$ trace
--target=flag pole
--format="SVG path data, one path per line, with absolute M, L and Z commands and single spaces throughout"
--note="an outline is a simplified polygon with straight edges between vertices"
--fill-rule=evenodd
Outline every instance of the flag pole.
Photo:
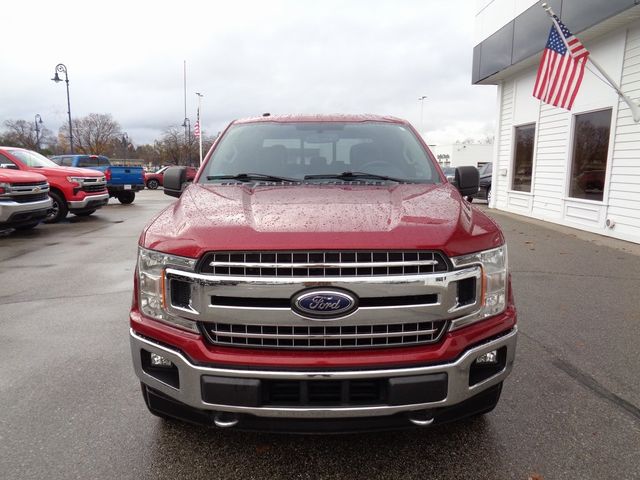
M 200 93 L 196 92 L 196 94 L 198 97 L 198 122 L 200 134 L 199 135 L 199 163 L 201 167 L 203 159 L 202 138 L 203 130 L 200 118 L 201 104 L 201 99 L 204 95 Z
M 634 122 L 640 122 L 640 107 L 630 98 L 623 92 L 617 84 L 599 64 L 589 54 L 588 60 L 599 72 L 616 92 L 625 102 L 629 106 Z M 542 7 L 550 17 L 560 37 L 563 41 L 568 50 L 569 46 L 564 35 L 555 18 L 555 14 L 550 6 L 546 3 L 542 3 Z

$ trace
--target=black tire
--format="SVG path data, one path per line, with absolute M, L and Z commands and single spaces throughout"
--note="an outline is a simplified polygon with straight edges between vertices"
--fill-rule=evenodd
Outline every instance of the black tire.
M 135 192 L 131 191 L 122 191 L 124 192 L 119 192 L 117 195 L 117 199 L 119 200 L 121 204 L 132 204 L 135 198 Z
M 154 190 L 158 188 L 159 184 L 158 180 L 154 179 L 150 179 L 147 183 L 146 185 L 148 189 Z
M 52 201 L 51 211 L 44 221 L 44 223 L 57 223 L 63 220 L 67 216 L 68 212 L 68 208 L 67 203 L 65 199 L 61 194 L 56 191 L 50 191 L 49 195 Z
M 40 222 L 41 221 L 37 221 L 35 222 L 30 223 L 26 224 L 23 224 L 15 227 L 15 230 L 22 231 L 30 230 L 36 227 Z
M 85 217 L 92 215 L 96 210 L 94 209 L 91 210 L 74 213 L 76 216 Z

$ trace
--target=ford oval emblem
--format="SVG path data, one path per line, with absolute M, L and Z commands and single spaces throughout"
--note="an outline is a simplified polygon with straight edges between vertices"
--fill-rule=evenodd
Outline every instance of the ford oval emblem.
M 345 316 L 355 310 L 358 305 L 355 295 L 343 291 L 333 290 L 308 290 L 299 293 L 292 298 L 292 307 L 293 311 L 306 318 L 320 320 L 329 320 Z

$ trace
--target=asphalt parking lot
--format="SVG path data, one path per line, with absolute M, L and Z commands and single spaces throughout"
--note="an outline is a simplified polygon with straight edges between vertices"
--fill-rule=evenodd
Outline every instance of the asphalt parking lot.
M 507 235 L 520 332 L 516 364 L 495 411 L 482 418 L 433 429 L 337 436 L 292 436 L 213 430 L 158 419 L 147 412 L 131 364 L 128 336 L 128 315 L 138 235 L 147 221 L 173 199 L 157 191 L 144 190 L 130 206 L 114 201 L 88 219 L 70 216 L 66 223 L 40 226 L 31 232 L 0 237 L 0 479 L 117 478 L 229 478 L 540 479 L 640 479 L 640 301 L 640 251 L 637 246 L 490 211 Z

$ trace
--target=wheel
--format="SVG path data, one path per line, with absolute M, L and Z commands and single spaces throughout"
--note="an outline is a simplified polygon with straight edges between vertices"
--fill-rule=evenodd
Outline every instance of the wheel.
M 487 197 L 487 204 L 490 205 L 491 203 L 492 195 L 492 191 L 490 186 L 487 190 L 486 199 Z
M 86 217 L 91 215 L 92 214 L 97 210 L 93 209 L 91 210 L 74 213 L 74 215 L 82 217 Z
M 30 230 L 36 227 L 40 222 L 40 221 L 30 223 L 21 225 L 15 227 L 15 230 L 23 231 Z
M 130 204 L 134 201 L 135 197 L 135 192 L 131 191 L 122 191 L 124 192 L 119 192 L 117 195 L 117 199 L 123 204 Z
M 150 179 L 147 183 L 146 185 L 148 189 L 154 190 L 158 188 L 159 184 L 158 180 L 154 179 Z
M 52 201 L 52 206 L 49 215 L 45 218 L 44 223 L 56 223 L 62 220 L 67 217 L 68 212 L 68 208 L 67 203 L 63 196 L 56 191 L 50 191 L 49 195 Z

